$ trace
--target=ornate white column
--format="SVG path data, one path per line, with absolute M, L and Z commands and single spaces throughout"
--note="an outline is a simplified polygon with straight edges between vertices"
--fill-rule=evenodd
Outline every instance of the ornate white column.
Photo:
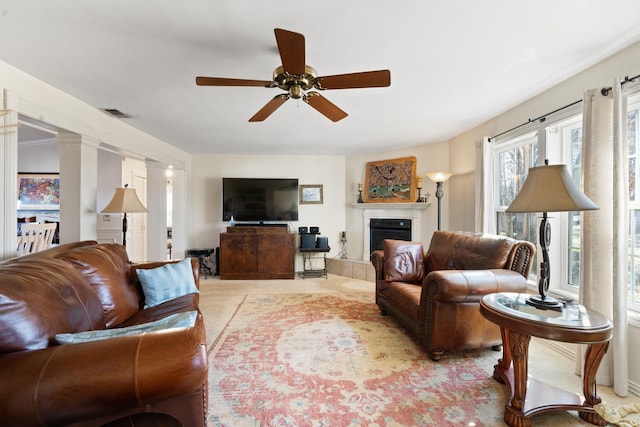
M 58 135 L 60 150 L 60 243 L 64 243 L 82 240 L 92 240 L 97 238 L 97 191 L 98 151 L 99 141 L 89 137 L 61 130 Z
M 1 250 L 0 259 L 5 259 L 16 256 L 17 214 L 17 190 L 18 128 L 18 116 L 17 109 L 18 97 L 5 89 L 0 94 L 0 142 L 2 146 L 0 150 L 0 163 L 3 167 L 0 177 L 0 188 L 2 192 L 0 208 L 0 221 L 2 225 L 0 233 Z

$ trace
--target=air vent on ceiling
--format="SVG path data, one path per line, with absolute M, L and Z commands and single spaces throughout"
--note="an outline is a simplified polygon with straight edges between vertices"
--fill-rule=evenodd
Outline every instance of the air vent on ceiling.
M 131 118 L 132 116 L 128 114 L 124 113 L 117 109 L 113 108 L 103 108 L 102 110 L 113 117 L 122 119 Z

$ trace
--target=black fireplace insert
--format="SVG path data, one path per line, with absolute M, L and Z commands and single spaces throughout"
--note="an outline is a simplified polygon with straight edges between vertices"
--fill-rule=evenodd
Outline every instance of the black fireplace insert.
M 402 240 L 411 241 L 411 219 L 394 219 L 372 218 L 370 221 L 370 252 L 383 249 L 383 240 L 386 239 Z

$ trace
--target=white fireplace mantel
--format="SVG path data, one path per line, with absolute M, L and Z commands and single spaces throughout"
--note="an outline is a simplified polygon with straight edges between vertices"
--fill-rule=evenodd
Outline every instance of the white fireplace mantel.
M 418 236 L 420 236 L 421 214 L 431 203 L 355 203 L 351 206 L 363 210 L 363 260 L 368 262 L 371 250 L 370 245 L 370 218 L 377 218 L 390 219 L 395 218 L 411 218 L 411 234 L 414 239 Z
M 374 209 L 397 210 L 424 210 L 432 204 L 430 203 L 353 203 L 351 207 L 367 210 Z

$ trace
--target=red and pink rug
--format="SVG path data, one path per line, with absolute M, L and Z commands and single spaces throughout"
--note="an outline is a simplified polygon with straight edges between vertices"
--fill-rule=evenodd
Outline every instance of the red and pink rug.
M 246 426 L 311 426 L 316 427 L 339 426 L 484 426 L 501 425 L 506 397 L 506 388 L 491 378 L 492 367 L 501 353 L 485 350 L 448 354 L 438 363 L 431 361 L 422 348 L 389 316 L 381 316 L 370 294 L 353 294 L 346 295 L 314 294 L 248 295 L 210 350 L 210 390 L 209 417 L 211 426 L 241 427 Z

